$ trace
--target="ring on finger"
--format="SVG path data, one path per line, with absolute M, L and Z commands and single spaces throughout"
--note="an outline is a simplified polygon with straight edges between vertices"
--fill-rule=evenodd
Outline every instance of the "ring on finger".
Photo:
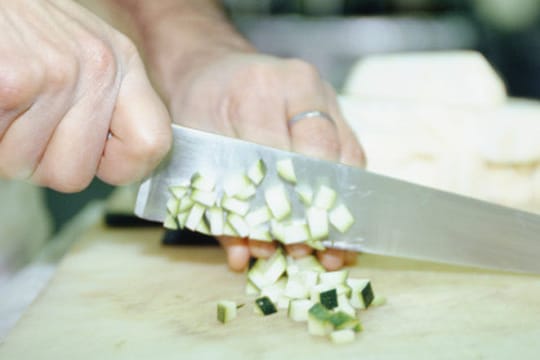
M 321 118 L 327 120 L 334 125 L 334 121 L 332 117 L 327 113 L 322 111 L 314 110 L 309 110 L 311 111 L 307 111 L 301 112 L 295 115 L 288 120 L 288 124 L 289 128 L 291 127 L 298 122 L 304 119 L 317 118 Z

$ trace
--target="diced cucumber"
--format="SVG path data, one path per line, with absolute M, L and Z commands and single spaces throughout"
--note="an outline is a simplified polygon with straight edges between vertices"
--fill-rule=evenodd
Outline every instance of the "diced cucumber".
M 333 327 L 329 320 L 332 313 L 320 303 L 315 303 L 308 311 L 308 332 L 312 335 L 323 336 L 327 335 L 333 331 Z
M 349 329 L 345 329 L 341 330 L 337 330 L 333 331 L 329 334 L 329 337 L 332 343 L 337 344 L 341 344 L 350 343 L 354 341 L 355 339 L 355 333 L 353 330 Z
M 354 218 L 348 209 L 344 204 L 340 204 L 330 211 L 329 216 L 329 221 L 336 229 L 342 233 L 345 233 L 352 226 L 354 222 Z
M 281 279 L 272 284 L 265 287 L 261 289 L 260 295 L 269 297 L 272 302 L 277 303 L 278 301 L 282 296 L 284 292 L 286 282 L 286 278 L 281 278 Z
M 247 200 L 252 198 L 256 193 L 256 187 L 252 184 L 250 183 L 247 187 L 243 188 L 240 193 L 239 193 L 234 197 L 242 200 Z
M 237 306 L 235 302 L 234 301 L 222 300 L 217 303 L 217 318 L 221 323 L 225 323 L 229 322 L 237 317 Z
M 212 235 L 220 235 L 224 234 L 224 210 L 219 207 L 214 206 L 206 210 L 205 215 L 207 221 L 210 227 L 210 231 Z
M 264 296 L 259 298 L 255 300 L 256 308 L 255 306 L 256 312 L 257 312 L 265 316 L 270 315 L 277 312 L 276 306 L 274 304 L 267 296 Z
M 230 197 L 234 197 L 242 192 L 244 188 L 250 186 L 254 186 L 250 180 L 246 175 L 242 174 L 235 174 L 226 177 L 223 183 L 223 189 L 226 195 Z
M 270 222 L 270 230 L 273 237 L 275 239 L 281 242 L 283 242 L 284 238 L 284 225 L 280 222 L 274 219 L 273 218 Z
M 299 184 L 295 187 L 295 191 L 300 199 L 304 204 L 304 205 L 309 206 L 312 204 L 313 196 L 313 190 L 309 185 L 305 184 Z
M 249 270 L 247 275 L 250 282 L 259 289 L 261 289 L 272 284 L 272 281 L 266 278 L 264 272 L 260 269 L 256 267 L 253 267 L 253 268 Z
M 176 219 L 178 223 L 180 229 L 184 228 L 187 220 L 189 216 L 189 211 L 184 211 L 186 212 L 181 212 L 177 215 Z
M 266 166 L 263 161 L 259 158 L 248 170 L 247 175 L 252 182 L 256 185 L 259 185 L 263 180 L 266 174 Z
M 297 299 L 289 301 L 288 313 L 288 317 L 294 321 L 308 321 L 308 315 L 309 309 L 315 304 L 311 301 L 306 299 Z
M 163 226 L 168 229 L 173 230 L 177 230 L 178 228 L 178 224 L 176 220 L 176 216 L 174 216 L 171 214 L 167 214 L 163 223 Z
M 186 212 L 192 208 L 192 206 L 196 203 L 191 198 L 186 196 L 186 197 L 183 198 L 179 200 L 178 211 L 179 212 Z
M 262 206 L 258 208 L 249 212 L 245 217 L 246 221 L 250 227 L 254 227 L 258 225 L 262 224 L 270 220 L 272 216 L 270 211 L 267 206 Z
M 321 251 L 325 250 L 326 248 L 323 243 L 322 241 L 310 239 L 305 244 L 316 250 Z
M 259 241 L 272 242 L 272 235 L 271 235 L 269 226 L 267 224 L 264 224 L 253 227 L 250 227 L 249 238 L 255 240 Z
M 187 195 L 189 191 L 189 185 L 177 185 L 169 187 L 169 190 L 176 199 L 180 199 Z
M 227 221 L 238 235 L 238 236 L 243 237 L 247 237 L 249 234 L 249 227 L 242 216 L 239 215 L 234 213 L 230 213 L 227 217 Z
M 349 278 L 347 281 L 347 285 L 351 288 L 350 304 L 357 309 L 364 309 L 371 305 L 374 298 L 374 293 L 371 284 L 370 280 L 360 279 L 353 279 Z
M 249 210 L 250 206 L 249 202 L 248 201 L 240 200 L 235 198 L 224 196 L 221 201 L 221 206 L 225 209 L 233 213 L 243 216 L 245 216 Z
M 196 190 L 193 190 L 191 194 L 191 198 L 196 202 L 202 205 L 209 207 L 211 207 L 215 205 L 217 197 L 217 194 L 213 191 L 207 191 L 195 189 Z
M 327 211 L 324 209 L 316 207 L 309 207 L 306 212 L 307 222 L 309 229 L 310 234 L 312 239 L 324 239 L 328 237 L 329 232 Z
M 166 206 L 168 213 L 172 215 L 172 216 L 176 216 L 179 210 L 178 211 L 179 205 L 179 199 L 175 198 L 176 197 L 172 197 L 167 200 Z
M 227 236 L 231 236 L 234 237 L 238 236 L 238 234 L 228 222 L 225 222 L 223 229 L 223 235 Z
M 281 242 L 285 244 L 289 244 L 302 243 L 307 241 L 310 237 L 309 230 L 307 225 L 304 221 L 298 220 L 293 220 L 285 224 L 284 223 L 283 238 Z
M 325 271 L 324 267 L 322 266 L 315 256 L 311 255 L 309 255 L 295 260 L 295 264 L 302 270 L 309 270 L 321 273 Z
M 273 216 L 277 220 L 282 220 L 290 214 L 292 210 L 291 205 L 286 192 L 285 188 L 281 185 L 275 185 L 266 189 L 265 194 L 265 199 L 268 206 Z
M 277 308 L 280 309 L 288 309 L 291 299 L 283 295 L 279 297 L 277 301 Z
M 341 311 L 351 316 L 356 316 L 356 311 L 352 305 L 350 305 L 349 297 L 345 294 L 341 294 L 339 295 L 338 296 L 338 306 L 334 309 L 337 311 Z
M 336 199 L 337 195 L 336 191 L 325 185 L 321 185 L 318 190 L 315 196 L 314 202 L 314 206 L 327 210 L 333 207 Z
M 296 177 L 293 161 L 290 159 L 282 159 L 277 161 L 276 166 L 276 170 L 279 176 L 285 180 L 291 183 L 295 184 L 297 180 Z
M 319 275 L 319 279 L 320 283 L 325 284 L 330 286 L 334 286 L 340 284 L 346 284 L 346 281 L 348 277 L 349 271 L 345 269 L 341 270 L 324 272 Z
M 324 291 L 323 291 L 319 293 L 319 299 L 320 303 L 328 309 L 331 310 L 337 307 L 338 306 L 337 293 L 336 288 Z
M 213 191 L 216 183 L 214 176 L 208 175 L 203 175 L 198 172 L 192 176 L 191 180 L 191 184 L 192 188 L 204 191 L 209 191 L 207 192 Z
M 300 299 L 305 298 L 309 298 L 310 294 L 310 289 L 316 285 L 318 280 L 318 273 L 314 271 L 306 270 L 302 270 L 288 276 L 287 283 L 284 294 L 291 298 Z
M 286 267 L 286 259 L 280 250 L 277 250 L 269 259 L 258 259 L 252 268 L 248 272 L 248 278 L 260 289 L 262 289 L 277 282 L 280 277 L 284 274 Z
M 203 219 L 201 219 L 196 229 L 197 232 L 207 235 L 213 235 L 210 231 L 209 227 L 205 220 Z
M 336 330 L 349 329 L 353 330 L 359 327 L 360 322 L 356 316 L 352 316 L 344 312 L 340 311 L 336 311 L 330 316 L 329 320 L 332 324 Z
M 288 276 L 287 283 L 284 291 L 284 295 L 292 299 L 305 299 L 309 297 L 309 288 L 304 284 L 299 276 Z
M 203 219 L 203 216 L 205 211 L 205 207 L 201 205 L 196 203 L 191 208 L 185 224 L 185 227 L 191 230 L 196 231 L 197 228 L 199 224 Z
M 268 279 L 273 283 L 277 281 L 285 272 L 287 264 L 286 259 L 282 252 L 280 250 L 276 250 L 272 256 L 265 261 L 263 270 L 264 272 L 264 276 Z

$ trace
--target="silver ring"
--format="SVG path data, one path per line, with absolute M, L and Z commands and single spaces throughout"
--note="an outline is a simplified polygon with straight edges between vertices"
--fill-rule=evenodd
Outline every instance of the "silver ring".
M 320 118 L 325 119 L 334 124 L 334 121 L 332 117 L 327 113 L 320 111 L 316 110 L 312 110 L 310 111 L 305 111 L 297 114 L 291 118 L 288 122 L 288 126 L 291 127 L 296 123 L 300 121 L 300 120 L 312 118 Z

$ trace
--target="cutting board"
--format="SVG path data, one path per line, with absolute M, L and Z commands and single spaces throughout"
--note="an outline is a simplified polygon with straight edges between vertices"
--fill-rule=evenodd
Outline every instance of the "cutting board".
M 289 321 L 284 311 L 264 318 L 253 313 L 252 299 L 244 295 L 245 275 L 227 270 L 223 251 L 217 247 L 187 246 L 165 247 L 160 244 L 162 232 L 156 229 L 111 230 L 98 225 L 82 237 L 65 257 L 49 287 L 32 306 L 0 348 L 0 359 L 219 359 L 223 358 L 268 359 L 334 359 L 338 356 L 344 358 L 379 359 L 506 359 L 510 358 L 535 359 L 540 358 L 540 277 L 477 270 L 361 254 L 351 276 L 370 277 L 376 293 L 387 297 L 387 304 L 360 312 L 364 330 L 352 344 L 334 345 L 324 338 L 310 336 L 306 330 L 306 324 Z M 221 299 L 231 299 L 246 304 L 233 322 L 223 325 L 216 320 L 216 302 Z

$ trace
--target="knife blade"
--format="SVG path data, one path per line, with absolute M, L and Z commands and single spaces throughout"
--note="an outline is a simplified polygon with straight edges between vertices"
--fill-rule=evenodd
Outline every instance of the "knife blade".
M 259 158 L 267 165 L 268 172 L 251 202 L 252 209 L 265 204 L 264 189 L 282 182 L 273 164 L 281 159 L 289 159 L 293 161 L 298 182 L 306 184 L 314 188 L 325 184 L 338 192 L 338 201 L 344 203 L 351 211 L 356 221 L 345 234 L 331 228 L 328 239 L 323 244 L 328 247 L 392 256 L 469 266 L 540 274 L 540 216 L 520 210 L 505 207 L 375 174 L 361 169 L 272 148 L 237 139 L 173 125 L 173 150 L 154 172 L 140 185 L 135 208 L 136 215 L 149 220 L 163 221 L 167 213 L 165 205 L 170 196 L 169 187 L 187 182 L 195 172 L 206 174 L 220 180 L 230 174 L 243 172 Z M 293 186 L 287 185 L 286 190 L 292 203 L 292 218 L 302 218 L 305 214 L 305 207 L 295 194 Z M 217 180 L 216 191 L 223 192 L 222 184 Z

